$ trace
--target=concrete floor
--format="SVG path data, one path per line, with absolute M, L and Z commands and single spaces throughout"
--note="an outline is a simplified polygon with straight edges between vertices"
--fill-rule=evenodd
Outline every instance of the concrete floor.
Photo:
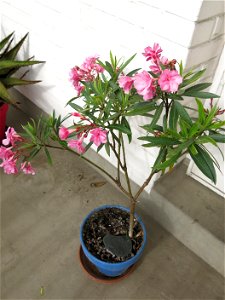
M 161 227 L 148 215 L 148 211 L 137 209 L 146 225 L 148 234 L 148 243 L 142 261 L 134 273 L 122 281 L 109 285 L 93 282 L 81 269 L 78 258 L 79 240 L 79 225 L 86 214 L 93 208 L 102 204 L 117 203 L 127 205 L 127 199 L 94 170 L 70 153 L 55 152 L 53 157 L 54 165 L 50 168 L 43 155 L 36 161 L 37 175 L 33 176 L 27 176 L 22 174 L 15 176 L 7 176 L 1 172 L 1 299 L 178 299 L 214 300 L 224 299 L 224 278 L 179 242 Z M 91 183 L 103 182 L 106 184 L 96 187 Z M 43 287 L 44 295 L 40 295 L 40 288 Z

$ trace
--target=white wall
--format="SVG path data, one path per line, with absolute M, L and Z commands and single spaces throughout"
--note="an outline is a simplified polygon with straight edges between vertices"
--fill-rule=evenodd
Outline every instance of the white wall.
M 188 0 L 184 1 L 150 0 L 72 0 L 1 0 L 0 5 L 1 31 L 2 37 L 15 30 L 18 39 L 27 32 L 30 32 L 29 41 L 23 50 L 30 55 L 35 54 L 36 59 L 45 60 L 47 64 L 40 66 L 35 66 L 30 74 L 31 77 L 43 80 L 40 85 L 19 88 L 22 93 L 47 113 L 51 113 L 53 107 L 60 114 L 64 109 L 65 103 L 76 94 L 68 80 L 70 70 L 75 64 L 79 65 L 86 57 L 97 53 L 103 58 L 107 58 L 110 50 L 118 56 L 128 57 L 137 52 L 138 56 L 132 66 L 147 66 L 144 58 L 141 54 L 146 46 L 158 42 L 164 50 L 165 56 L 179 60 L 183 60 L 187 68 L 207 66 L 208 68 L 205 78 L 212 80 L 214 72 L 221 52 L 223 41 L 223 24 L 224 18 L 223 1 L 216 1 Z M 152 164 L 156 154 L 155 150 L 147 151 L 137 147 L 135 142 L 127 153 L 129 154 L 132 177 L 137 183 L 141 183 L 149 171 L 149 167 L 146 161 Z M 135 135 L 139 135 L 139 128 L 135 126 L 138 122 L 134 119 Z

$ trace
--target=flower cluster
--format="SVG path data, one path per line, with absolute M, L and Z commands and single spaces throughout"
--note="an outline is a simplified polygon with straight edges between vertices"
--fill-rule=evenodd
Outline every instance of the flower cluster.
M 104 71 L 103 67 L 102 67 L 97 63 L 96 62 L 98 58 L 97 54 L 96 56 L 86 58 L 81 67 L 75 66 L 75 67 L 71 69 L 70 75 L 70 79 L 79 96 L 84 89 L 84 84 L 83 86 L 82 81 L 93 81 L 93 80 L 98 74 L 103 72 Z
M 183 83 L 182 82 L 182 78 L 179 74 L 175 69 L 176 60 L 169 61 L 166 57 L 161 57 L 162 50 L 159 45 L 155 43 L 152 48 L 149 46 L 144 49 L 145 52 L 143 54 L 146 58 L 147 61 L 151 60 L 150 71 L 155 75 L 154 77 L 148 72 L 144 70 L 140 73 L 136 74 L 132 77 L 128 76 L 121 76 L 119 80 L 119 85 L 127 95 L 130 91 L 134 85 L 134 87 L 139 95 L 143 96 L 143 99 L 146 101 L 153 99 L 156 93 L 157 86 L 159 86 L 163 92 L 173 93 L 178 91 L 179 84 Z
M 94 143 L 98 148 L 101 144 L 105 144 L 107 141 L 107 137 L 108 131 L 103 129 L 99 127 L 95 124 L 93 123 L 87 118 L 76 112 L 75 112 L 70 115 L 80 118 L 79 122 L 75 123 L 74 124 L 73 128 L 60 127 L 59 132 L 59 138 L 62 140 L 67 140 L 70 136 L 75 134 L 77 138 L 73 140 L 73 138 L 69 139 L 67 144 L 69 148 L 76 150 L 78 153 L 82 154 L 85 152 L 85 148 L 83 143 L 85 139 L 89 139 L 89 142 Z
M 26 174 L 30 174 L 34 175 L 36 173 L 35 172 L 30 163 L 26 161 L 19 164 L 20 154 L 20 150 L 19 152 L 16 148 L 17 143 L 23 141 L 23 138 L 18 134 L 16 132 L 13 128 L 9 127 L 6 132 L 6 137 L 2 142 L 3 146 L 0 147 L 0 158 L 2 161 L 0 165 L 4 170 L 5 174 L 16 174 L 20 171 L 21 171 Z

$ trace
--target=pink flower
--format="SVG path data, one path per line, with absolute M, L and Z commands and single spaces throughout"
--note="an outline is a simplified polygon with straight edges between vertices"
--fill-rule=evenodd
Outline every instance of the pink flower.
M 21 164 L 21 168 L 20 168 L 23 172 L 24 174 L 28 174 L 35 175 L 35 172 L 30 163 L 31 162 L 26 162 L 25 160 L 25 162 Z
M 70 114 L 73 116 L 76 117 L 81 117 L 81 114 L 77 112 L 74 112 Z
M 59 130 L 59 136 L 61 140 L 66 140 L 71 133 L 75 131 L 74 129 L 70 129 L 63 127 L 62 126 Z
M 96 63 L 96 61 L 99 56 L 97 55 L 91 57 L 87 57 L 82 65 L 81 64 L 81 69 L 86 70 L 84 71 L 90 72 L 94 70 L 98 73 L 100 73 L 104 71 L 104 68 L 100 66 L 100 65 Z
M 18 141 L 22 141 L 22 137 L 18 134 L 16 132 L 14 129 L 15 128 L 9 127 L 6 132 L 6 140 L 5 138 L 2 142 L 2 144 L 6 146 L 12 144 L 10 145 L 15 146 L 15 143 Z
M 134 79 L 128 76 L 121 76 L 118 81 L 120 87 L 123 88 L 123 89 L 126 94 L 130 94 L 129 93 L 132 87 Z
M 149 46 L 144 49 L 145 52 L 143 54 L 147 59 L 146 58 L 147 62 L 149 60 L 157 61 L 160 58 L 162 50 L 159 45 L 158 43 L 154 43 L 153 48 L 152 48 Z
M 167 69 L 165 69 L 161 74 L 158 80 L 160 87 L 163 91 L 170 92 L 176 92 L 178 89 L 179 84 L 181 84 L 183 80 L 181 76 L 180 76 L 176 70 L 173 70 L 171 71 Z
M 9 174 L 17 174 L 18 172 L 18 170 L 16 164 L 17 160 L 12 157 L 8 158 L 10 159 L 4 159 L 3 161 L 0 165 L 0 167 L 3 167 L 4 169 L 4 173 Z
M 159 64 L 158 63 L 154 63 L 150 66 L 150 70 L 155 74 L 160 74 L 161 72 L 161 68 Z
M 153 84 L 154 82 L 153 78 L 150 75 L 147 71 L 142 71 L 142 72 L 134 76 L 134 86 L 136 89 L 138 94 L 143 96 L 144 101 L 145 100 L 149 100 L 153 98 L 155 94 L 155 88 Z
M 83 143 L 83 140 L 82 139 L 76 140 L 72 140 L 72 139 L 68 142 L 68 146 L 73 149 L 77 150 L 77 152 L 81 154 L 85 152 L 85 149 L 82 143 Z
M 12 157 L 14 156 L 14 154 L 12 150 L 10 149 L 13 147 L 7 148 L 3 146 L 1 146 L 0 149 L 0 159 L 4 160 L 3 159 L 7 160 Z
M 94 143 L 97 147 L 101 145 L 103 142 L 103 144 L 107 142 L 107 137 L 108 131 L 106 130 L 104 130 L 100 128 L 96 128 L 90 131 L 91 135 L 90 141 Z
M 162 65 L 166 66 L 169 62 L 169 60 L 164 56 L 162 57 L 161 58 L 154 61 L 153 62 L 152 66 L 151 64 L 150 66 L 150 70 L 155 74 L 160 74 L 162 70 L 161 68 L 161 64 Z

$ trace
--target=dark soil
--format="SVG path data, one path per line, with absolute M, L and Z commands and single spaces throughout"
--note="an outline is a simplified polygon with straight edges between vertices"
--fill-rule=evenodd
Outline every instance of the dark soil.
M 140 248 L 142 244 L 143 240 L 143 231 L 141 226 L 135 218 L 134 231 L 132 242 L 132 248 L 131 253 L 124 257 L 119 257 L 107 250 L 103 242 L 103 237 L 109 234 L 116 236 L 128 236 L 129 226 L 129 213 L 126 212 L 118 208 L 112 208 L 106 208 L 98 211 L 93 214 L 86 222 L 83 228 L 83 239 L 86 246 L 89 251 L 97 258 L 107 262 L 113 263 L 125 261 L 134 256 Z

